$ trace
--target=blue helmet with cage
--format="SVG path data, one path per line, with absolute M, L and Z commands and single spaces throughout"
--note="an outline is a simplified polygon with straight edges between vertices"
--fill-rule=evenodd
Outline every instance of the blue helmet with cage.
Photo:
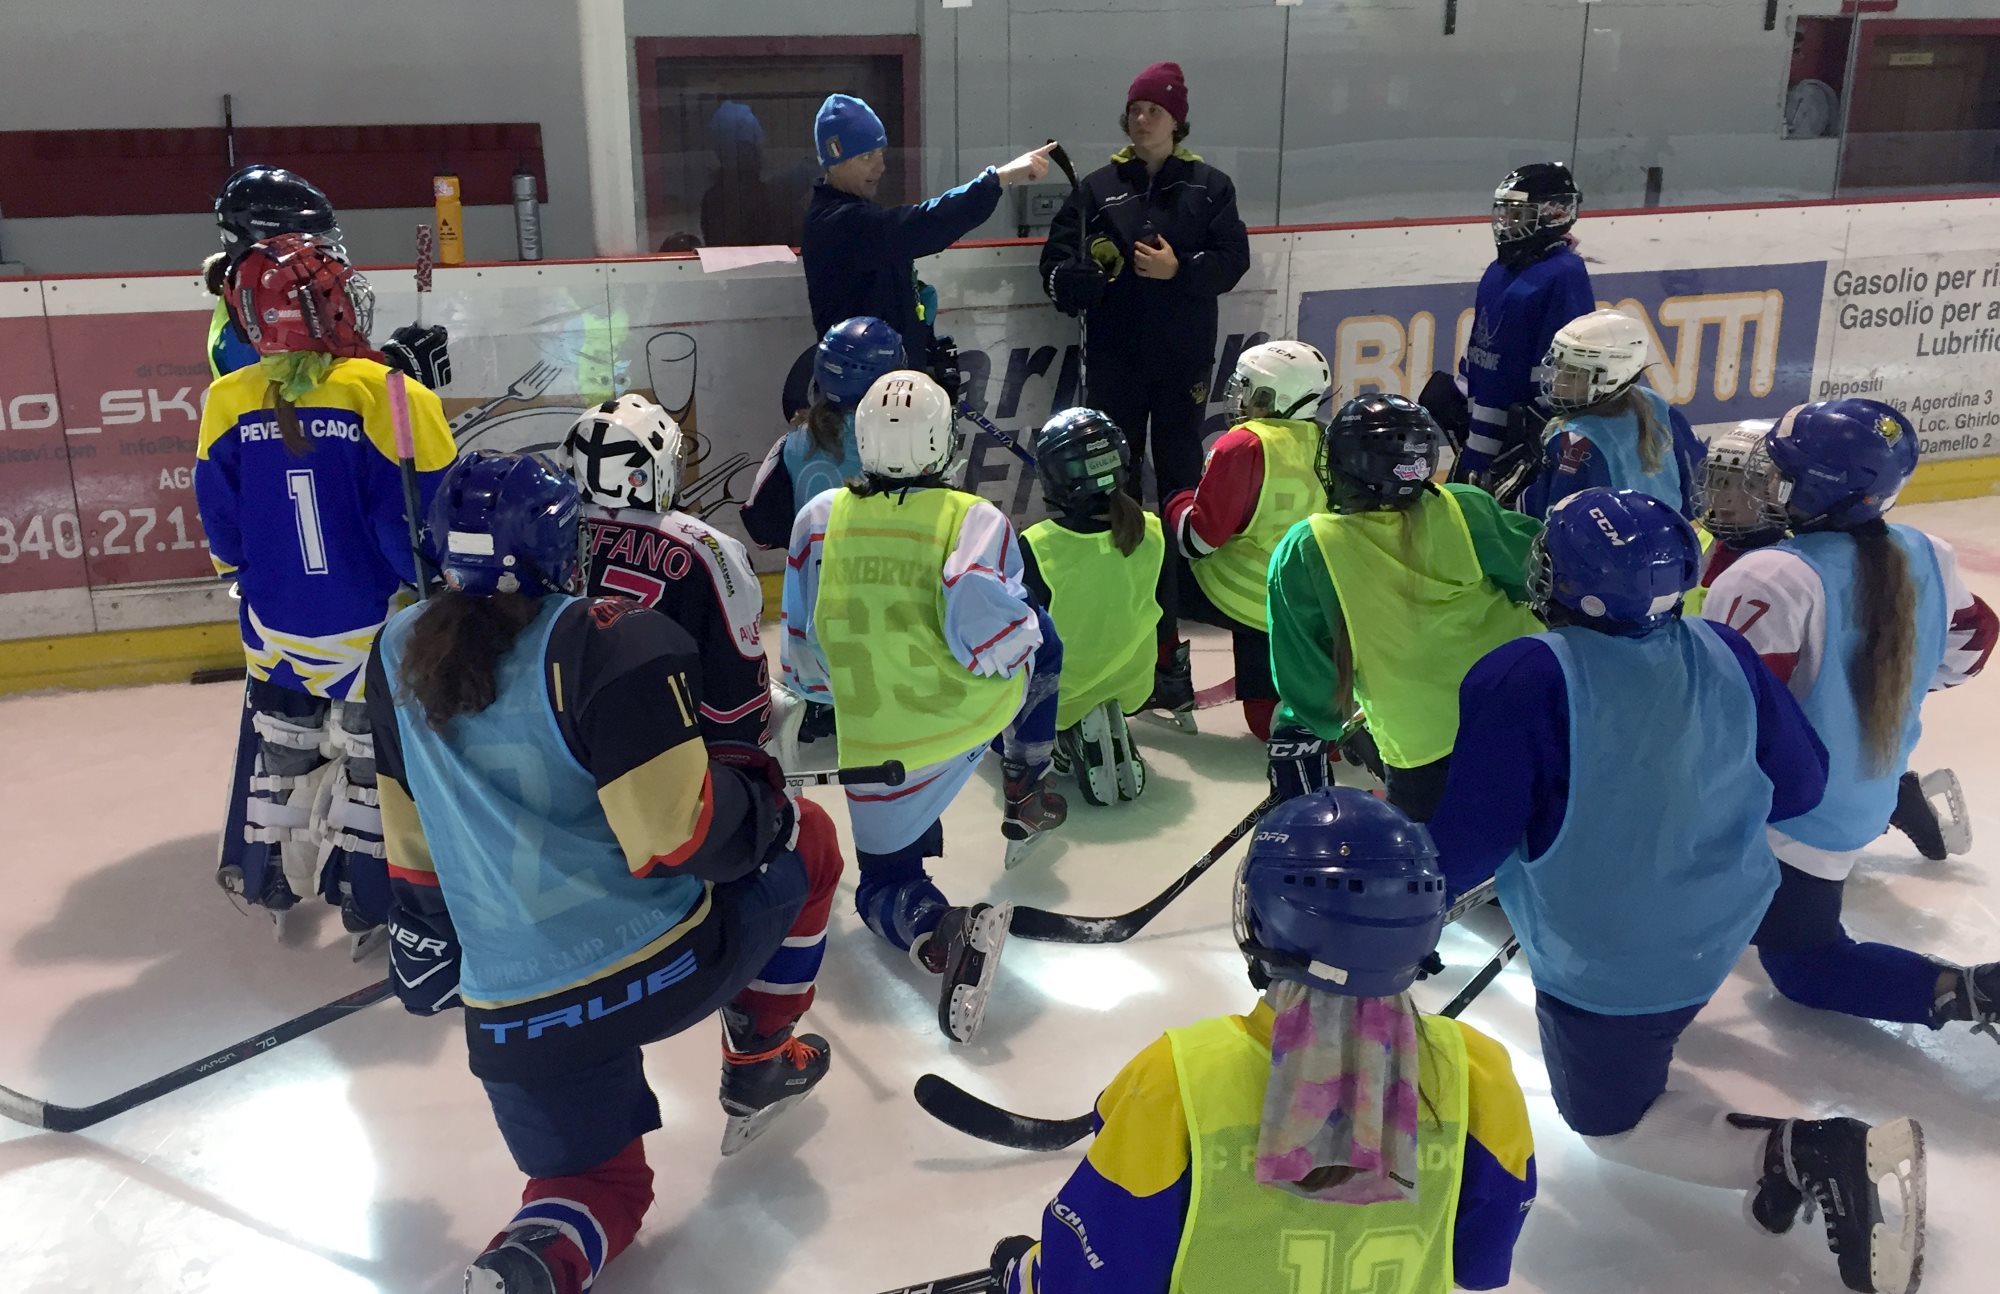
M 581 591 L 583 581 L 579 489 L 572 478 L 541 454 L 512 454 L 486 450 L 459 459 L 444 473 L 429 510 L 426 543 L 437 556 L 447 588 L 480 598 L 509 592 L 537 598 L 552 593 Z
M 1235 934 L 1255 982 L 1290 981 L 1344 996 L 1375 997 L 1399 995 L 1415 980 L 1421 963 L 1436 949 L 1447 908 L 1446 883 L 1427 829 L 1363 790 L 1335 786 L 1285 801 L 1261 819 L 1236 879 Z
M 1674 509 L 1654 496 L 1637 490 L 1594 487 L 1569 496 L 1550 511 L 1545 529 L 1534 543 L 1529 563 L 1529 589 L 1532 609 L 1548 624 L 1572 623 L 1623 636 L 1642 636 L 1681 615 L 1684 596 L 1698 582 L 1702 551 L 1691 525 Z
M 903 342 L 893 327 L 879 318 L 857 315 L 828 328 L 817 347 L 813 363 L 813 381 L 820 395 L 832 406 L 848 410 L 855 408 L 877 378 L 906 366 Z
M 1056 413 L 1042 427 L 1035 441 L 1036 468 L 1049 506 L 1062 514 L 1086 515 L 1098 509 L 1109 495 L 1130 485 L 1131 457 L 1125 434 L 1109 416 L 1095 409 L 1076 407 Z
M 1795 531 L 1846 530 L 1879 518 L 1889 510 L 1916 467 L 1920 451 L 1918 437 L 1907 417 L 1889 404 L 1870 399 L 1849 398 L 1803 405 L 1789 411 L 1765 436 L 1762 447 L 1775 478 L 1759 493 L 1767 506 Z

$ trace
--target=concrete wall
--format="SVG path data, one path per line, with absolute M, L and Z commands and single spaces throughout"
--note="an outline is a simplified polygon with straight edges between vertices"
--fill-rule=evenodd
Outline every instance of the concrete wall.
M 59 4 L 10 4 L 0 55 L 0 130 L 220 126 L 222 94 L 233 94 L 238 126 L 537 120 L 541 126 L 550 193 L 543 217 L 548 256 L 571 257 L 592 254 L 574 8 L 563 0 L 346 0 L 338 4 L 271 4 L 250 0 L 66 0 Z M 206 212 L 162 216 L 0 221 L 0 254 L 39 273 L 190 268 L 217 245 Z M 343 212 L 350 248 L 361 262 L 409 261 L 413 251 L 413 226 L 429 208 Z M 477 207 L 466 210 L 467 255 L 476 258 L 511 257 L 515 247 L 511 207 Z

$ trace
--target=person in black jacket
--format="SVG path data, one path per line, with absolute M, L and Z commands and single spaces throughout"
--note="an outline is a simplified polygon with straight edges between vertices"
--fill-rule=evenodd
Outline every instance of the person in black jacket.
M 1086 178 L 1055 216 L 1039 262 L 1045 291 L 1060 311 L 1085 317 L 1085 402 L 1124 429 L 1133 453 L 1134 492 L 1141 490 L 1149 440 L 1158 503 L 1197 485 L 1202 471 L 1202 431 L 1217 340 L 1218 298 L 1235 286 L 1249 268 L 1249 246 L 1230 177 L 1181 146 L 1188 133 L 1188 93 L 1181 67 L 1169 61 L 1146 67 L 1131 84 L 1121 124 L 1131 144 Z M 1173 608 L 1164 602 L 1160 630 L 1160 705 L 1175 709 L 1193 705 L 1184 652 L 1180 649 Z M 1170 552 L 1168 565 L 1178 568 L 1186 559 Z
M 1003 186 L 1039 181 L 1047 174 L 1050 144 L 1025 154 L 1000 167 L 988 167 L 972 180 L 922 203 L 883 208 L 874 199 L 886 166 L 886 132 L 877 114 L 861 99 L 836 94 L 825 99 L 815 118 L 815 140 L 819 160 L 826 173 L 813 189 L 800 245 L 815 332 L 821 335 L 843 320 L 864 315 L 886 321 L 902 338 L 909 368 L 929 371 L 937 306 L 935 292 L 916 278 L 913 259 L 943 251 L 993 215 Z

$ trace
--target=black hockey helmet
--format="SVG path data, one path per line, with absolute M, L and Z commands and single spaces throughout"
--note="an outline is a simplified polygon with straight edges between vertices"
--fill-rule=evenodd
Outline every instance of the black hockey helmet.
M 1095 409 L 1076 407 L 1056 413 L 1042 427 L 1035 442 L 1036 466 L 1048 505 L 1057 512 L 1070 515 L 1090 515 L 1112 492 L 1129 488 L 1132 460 L 1124 433 L 1107 415 Z
M 1533 162 L 1514 169 L 1495 189 L 1491 214 L 1492 228 L 1500 255 L 1511 262 L 1531 259 L 1561 241 L 1577 220 L 1582 198 L 1569 167 L 1561 162 Z
M 334 208 L 324 192 L 295 172 L 285 168 L 254 164 L 240 168 L 226 180 L 214 203 L 214 212 L 229 266 L 232 270 L 256 243 L 284 233 L 307 233 L 337 247 L 342 242 Z
M 1400 395 L 1372 393 L 1348 400 L 1333 417 L 1321 437 L 1314 469 L 1326 491 L 1329 510 L 1346 513 L 1407 508 L 1418 499 L 1437 470 L 1447 437 L 1425 409 Z

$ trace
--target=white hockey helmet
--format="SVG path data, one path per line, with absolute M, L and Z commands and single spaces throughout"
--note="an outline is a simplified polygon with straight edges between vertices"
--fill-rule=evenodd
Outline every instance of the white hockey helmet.
M 960 447 L 954 407 L 949 396 L 930 376 L 915 370 L 899 369 L 883 374 L 872 383 L 853 414 L 857 449 L 864 475 L 911 481 L 947 475 L 957 459 Z
M 1715 435 L 1709 442 L 1699 478 L 1696 519 L 1708 532 L 1725 541 L 1735 541 L 1782 533 L 1785 527 L 1783 499 L 1778 496 L 1777 482 L 1763 444 L 1774 423 L 1771 419 L 1746 420 Z
M 562 446 L 561 459 L 587 503 L 616 508 L 636 508 L 663 513 L 671 509 L 678 489 L 684 437 L 676 421 L 659 405 L 641 395 L 630 392 L 584 412 L 571 427 Z
M 1573 319 L 1556 332 L 1545 360 L 1541 391 L 1550 408 L 1561 413 L 1575 412 L 1617 394 L 1634 384 L 1651 362 L 1650 347 L 1644 323 L 1619 310 L 1600 309 Z
M 1223 393 L 1232 418 L 1243 418 L 1251 406 L 1260 406 L 1268 410 L 1263 416 L 1291 420 L 1314 420 L 1323 404 L 1331 397 L 1332 378 L 1329 363 L 1317 348 L 1296 340 L 1276 340 L 1246 349 L 1240 354 Z

